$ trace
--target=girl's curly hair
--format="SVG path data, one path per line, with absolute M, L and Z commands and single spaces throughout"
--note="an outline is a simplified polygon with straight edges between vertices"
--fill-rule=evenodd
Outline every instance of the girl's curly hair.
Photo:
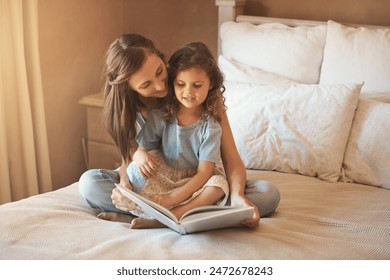
M 223 76 L 211 52 L 205 44 L 200 42 L 193 42 L 177 50 L 171 57 L 168 63 L 169 83 L 169 95 L 164 99 L 163 108 L 164 113 L 162 117 L 165 121 L 170 122 L 178 112 L 180 104 L 176 97 L 174 90 L 174 82 L 179 72 L 192 68 L 196 68 L 205 71 L 210 81 L 210 87 L 207 98 L 203 103 L 203 112 L 202 119 L 204 120 L 211 117 L 220 123 L 221 119 L 221 116 L 226 109 L 225 102 L 223 95 L 225 88 L 223 84 Z

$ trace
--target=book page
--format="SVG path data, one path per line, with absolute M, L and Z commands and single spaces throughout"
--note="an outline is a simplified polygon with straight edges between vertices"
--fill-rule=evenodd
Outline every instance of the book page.
M 186 233 L 190 233 L 202 231 L 212 230 L 225 228 L 242 227 L 242 222 L 253 217 L 253 207 L 244 207 L 236 208 L 232 207 L 219 210 L 220 211 L 202 212 L 193 214 L 186 217 L 181 221 L 181 225 L 185 230 Z
M 186 217 L 194 214 L 206 212 L 218 211 L 230 209 L 236 209 L 236 207 L 228 206 L 209 205 L 205 205 L 207 206 L 203 206 L 195 208 L 192 209 L 183 214 L 180 220 L 181 221 Z
M 179 222 L 172 212 L 158 204 L 153 202 L 142 196 L 134 192 L 119 185 L 116 185 L 122 194 L 138 205 L 142 209 L 144 213 L 148 215 L 181 234 L 230 227 L 236 227 L 241 226 L 241 222 L 252 217 L 253 215 L 253 207 L 242 207 L 222 206 L 212 205 L 200 207 L 192 209 L 183 215 Z
M 188 215 L 187 216 L 188 211 L 184 217 L 184 214 L 180 220 L 181 223 L 186 223 L 190 221 L 199 220 L 206 218 L 217 217 L 229 218 L 229 216 L 233 213 L 248 213 L 248 211 L 252 213 L 253 213 L 253 207 L 244 207 L 240 208 L 227 206 L 217 206 L 212 208 L 206 209 L 209 207 L 205 206 L 207 207 L 199 207 L 205 209 L 199 209 L 202 211 L 193 211 Z M 198 210 L 198 209 L 198 208 L 194 209 L 191 210 Z

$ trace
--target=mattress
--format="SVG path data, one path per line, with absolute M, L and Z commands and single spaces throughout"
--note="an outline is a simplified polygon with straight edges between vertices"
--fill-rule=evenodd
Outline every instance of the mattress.
M 25 259 L 30 260 L 99 260 L 135 259 L 140 260 L 254 260 L 258 259 L 269 260 L 336 260 L 340 259 L 361 260 L 390 260 L 390 190 L 365 185 L 346 183 L 327 183 L 317 178 L 271 171 L 260 171 L 248 170 L 247 178 L 269 180 L 277 186 L 281 194 L 281 201 L 275 213 L 271 217 L 261 218 L 259 227 L 255 229 L 243 228 L 234 228 L 217 230 L 185 235 L 181 235 L 168 228 L 150 229 L 130 229 L 129 224 L 98 219 L 95 213 L 79 194 L 77 181 L 64 188 L 0 206 L 0 259 L 7 260 Z

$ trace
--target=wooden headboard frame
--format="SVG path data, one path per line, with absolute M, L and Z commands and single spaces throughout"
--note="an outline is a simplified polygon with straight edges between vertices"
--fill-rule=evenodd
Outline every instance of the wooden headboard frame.
M 281 23 L 292 27 L 299 26 L 312 26 L 325 25 L 328 23 L 324 21 L 303 20 L 295 19 L 276 18 L 272 17 L 250 16 L 243 15 L 246 2 L 246 0 L 215 0 L 215 5 L 218 6 L 218 54 L 221 54 L 221 42 L 219 33 L 220 27 L 222 23 L 227 21 L 246 22 L 254 24 L 273 23 Z M 390 28 L 389 26 L 385 26 L 367 25 L 358 24 L 342 23 L 351 26 L 359 26 L 369 28 Z

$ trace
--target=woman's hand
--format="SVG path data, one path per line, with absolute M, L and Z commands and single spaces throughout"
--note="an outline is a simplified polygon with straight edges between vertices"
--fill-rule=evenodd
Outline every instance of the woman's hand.
M 127 211 L 126 212 L 134 210 L 139 210 L 139 206 L 138 206 L 133 202 L 122 194 L 118 188 L 114 188 L 111 195 L 112 202 L 115 207 L 123 211 Z
M 150 154 L 147 150 L 140 148 L 138 148 L 136 152 L 135 152 L 133 156 L 133 160 L 139 171 L 143 177 L 148 178 L 153 177 L 157 175 L 159 165 L 158 164 L 153 155 Z
M 232 206 L 241 207 L 250 206 L 254 208 L 254 213 L 252 219 L 249 219 L 242 222 L 242 224 L 250 228 L 255 228 L 259 226 L 260 215 L 258 209 L 249 199 L 242 195 L 231 195 L 231 204 Z

